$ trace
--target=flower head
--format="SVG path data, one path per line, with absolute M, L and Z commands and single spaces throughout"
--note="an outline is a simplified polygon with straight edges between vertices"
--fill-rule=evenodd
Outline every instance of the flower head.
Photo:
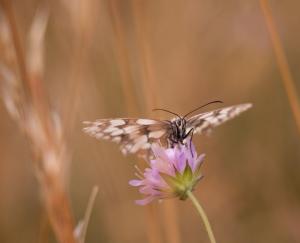
M 197 156 L 193 143 L 189 146 L 190 142 L 187 142 L 186 145 L 179 145 L 173 148 L 166 149 L 156 144 L 152 144 L 152 150 L 155 158 L 151 160 L 149 164 L 150 168 L 146 168 L 144 172 L 138 171 L 140 173 L 137 174 L 140 179 L 130 181 L 129 184 L 133 186 L 140 187 L 139 192 L 147 196 L 144 199 L 135 201 L 137 204 L 144 205 L 155 199 L 162 199 L 176 197 L 184 201 L 187 197 L 187 191 L 192 191 L 197 183 L 202 177 L 200 170 L 201 165 L 204 158 L 204 154 Z

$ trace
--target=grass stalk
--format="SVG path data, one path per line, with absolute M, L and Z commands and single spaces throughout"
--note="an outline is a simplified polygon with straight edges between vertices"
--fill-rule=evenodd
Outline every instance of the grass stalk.
M 19 111 L 19 115 L 16 121 L 27 137 L 31 146 L 32 154 L 37 177 L 40 184 L 41 191 L 43 194 L 43 202 L 53 230 L 58 242 L 63 243 L 75 243 L 76 241 L 73 235 L 74 224 L 68 197 L 66 193 L 64 177 L 64 165 L 68 157 L 67 151 L 62 132 L 59 128 L 60 123 L 58 117 L 54 118 L 47 101 L 40 77 L 35 75 L 35 73 L 30 73 L 26 61 L 25 54 L 19 34 L 12 2 L 8 0 L 1 0 L 1 5 L 9 26 L 12 40 L 14 44 L 16 57 L 20 72 L 21 80 L 19 91 L 19 98 L 14 100 L 8 91 L 6 98 L 10 100 Z M 7 81 L 7 85 L 11 84 Z
M 156 95 L 158 91 L 154 68 L 152 58 L 150 45 L 149 40 L 147 21 L 145 19 L 145 12 L 143 6 L 145 2 L 136 0 L 132 0 L 131 2 L 134 21 L 134 26 L 136 33 L 137 47 L 139 59 L 141 73 L 142 87 L 143 97 L 145 97 L 145 107 L 148 115 L 150 116 L 153 108 L 160 102 L 158 96 Z M 176 206 L 174 201 L 168 201 L 163 204 L 163 216 L 164 228 L 167 242 L 178 243 L 180 242 L 180 236 L 178 227 L 177 214 Z M 161 242 L 161 238 L 157 238 L 155 242 Z M 159 222 L 158 217 L 152 219 Z M 159 229 L 154 230 L 159 234 Z M 158 223 L 156 223 L 156 227 L 158 227 Z M 154 208 L 149 210 L 155 210 Z
M 273 17 L 270 5 L 268 0 L 260 0 L 260 5 L 267 27 L 273 47 L 277 64 L 281 75 L 281 79 L 287 95 L 290 107 L 296 123 L 299 134 L 300 132 L 300 109 L 298 96 L 296 90 L 295 84 L 288 62 L 278 31 Z
M 133 81 L 132 75 L 129 63 L 129 55 L 128 51 L 126 47 L 126 35 L 124 31 L 124 27 L 122 24 L 122 18 L 120 14 L 120 10 L 118 6 L 118 2 L 115 0 L 108 0 L 109 9 L 112 21 L 112 25 L 114 30 L 115 35 L 116 51 L 117 60 L 119 65 L 121 80 L 122 90 L 124 95 L 126 107 L 129 113 L 137 113 L 138 109 L 136 102 L 134 98 L 134 89 L 132 81 Z M 147 238 L 150 243 L 160 243 L 161 241 L 160 230 L 158 226 L 158 215 L 157 208 L 153 205 L 149 205 L 146 210 L 147 226 Z M 143 97 L 147 96 L 147 92 L 145 95 Z
M 142 91 L 144 95 L 145 103 L 146 110 L 149 115 L 158 102 L 157 91 L 156 87 L 155 76 L 151 54 L 151 51 L 148 36 L 147 29 L 147 23 L 143 15 L 144 14 L 144 10 L 142 5 L 146 2 L 136 0 L 132 0 L 132 9 L 134 21 L 134 26 L 136 34 L 137 48 L 139 63 L 141 63 L 140 68 Z
M 180 243 L 180 233 L 178 221 L 178 209 L 175 200 L 165 200 L 162 206 L 163 206 L 163 217 L 166 234 L 166 241 L 170 243 Z
M 70 133 L 75 124 L 78 108 L 81 101 L 78 97 L 80 97 L 83 88 L 85 76 L 86 73 L 89 73 L 88 66 L 88 54 L 91 49 L 94 31 L 94 15 L 95 3 L 92 1 L 79 0 L 78 3 L 80 7 L 73 9 L 71 5 L 67 5 L 67 9 L 72 21 L 73 33 L 73 38 L 71 55 L 72 55 L 69 74 L 67 80 L 67 87 L 68 95 L 66 95 L 66 101 L 64 105 L 62 114 L 64 117 L 62 118 L 64 126 L 68 132 L 67 136 L 69 140 L 72 135 Z
M 23 86 L 23 90 L 25 93 L 26 97 L 28 97 L 30 93 L 30 88 L 29 90 L 28 85 L 30 82 L 25 61 L 25 57 L 23 49 L 19 36 L 18 26 L 17 26 L 15 14 L 10 0 L 1 0 L 1 4 L 5 14 L 10 28 L 9 28 L 17 59 L 19 69 Z
M 124 96 L 125 104 L 126 109 L 129 114 L 137 114 L 138 108 L 136 100 L 136 96 L 134 90 L 133 77 L 130 65 L 128 49 L 126 46 L 126 35 L 124 32 L 124 27 L 122 23 L 122 18 L 120 13 L 120 9 L 119 9 L 117 0 L 109 0 L 108 2 L 109 12 L 111 17 L 113 30 L 114 30 L 115 37 L 116 57 L 119 67 L 122 91 Z

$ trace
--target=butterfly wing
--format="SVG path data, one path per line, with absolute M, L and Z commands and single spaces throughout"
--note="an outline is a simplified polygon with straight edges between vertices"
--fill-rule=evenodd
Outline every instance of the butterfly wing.
M 204 113 L 199 114 L 191 117 L 192 118 L 187 119 L 187 129 L 188 131 L 193 128 L 194 129 L 194 133 L 199 133 L 199 134 L 207 132 L 213 128 L 233 118 L 252 107 L 252 104 L 248 103 L 244 103 L 246 104 L 242 104 L 223 108 Z
M 112 141 L 120 144 L 120 148 L 123 154 L 134 153 L 138 152 L 141 150 L 149 150 L 153 142 L 158 142 L 160 139 L 164 141 L 167 137 L 170 129 L 169 123 L 164 121 L 148 119 L 140 119 L 120 118 L 115 119 L 99 119 L 93 122 L 85 121 L 84 124 L 88 125 L 82 130 L 96 139 L 104 139 Z

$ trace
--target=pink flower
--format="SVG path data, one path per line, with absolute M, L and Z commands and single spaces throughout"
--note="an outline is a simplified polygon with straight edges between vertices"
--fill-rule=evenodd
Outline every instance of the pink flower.
M 157 144 L 152 144 L 152 150 L 155 158 L 149 162 L 150 168 L 146 168 L 144 172 L 138 171 L 137 176 L 141 179 L 131 180 L 129 184 L 136 187 L 140 187 L 139 192 L 147 196 L 144 199 L 136 200 L 136 204 L 143 205 L 150 203 L 153 199 L 161 199 L 177 197 L 182 200 L 187 199 L 187 191 L 192 191 L 197 183 L 202 177 L 200 170 L 201 165 L 205 155 L 204 154 L 197 156 L 194 146 L 187 146 L 191 143 L 187 141 L 186 145 L 179 145 L 174 148 L 165 149 Z

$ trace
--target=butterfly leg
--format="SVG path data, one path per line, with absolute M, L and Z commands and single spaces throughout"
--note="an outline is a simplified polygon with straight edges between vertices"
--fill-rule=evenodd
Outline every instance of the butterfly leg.
M 168 139 L 169 145 L 170 148 L 174 148 L 174 144 L 179 143 L 176 141 L 170 136 Z
M 188 137 L 190 134 L 191 136 L 190 140 L 189 143 L 190 141 L 189 147 L 190 145 L 190 149 L 192 156 L 193 157 L 194 157 L 193 154 L 192 148 L 191 150 L 193 136 L 194 128 L 193 128 L 190 130 L 189 131 L 184 137 L 184 139 Z
M 192 146 L 192 142 L 194 129 L 193 127 L 190 131 L 192 131 L 191 134 L 190 144 L 190 148 L 192 156 L 193 158 L 194 156 L 193 155 Z

